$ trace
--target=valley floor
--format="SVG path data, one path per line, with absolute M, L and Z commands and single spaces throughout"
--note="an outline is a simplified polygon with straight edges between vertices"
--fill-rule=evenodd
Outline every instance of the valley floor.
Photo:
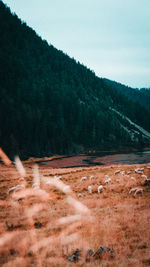
M 0 164 L 0 266 L 10 267 L 15 266 L 46 266 L 134 266 L 150 266 L 150 185 L 145 185 L 145 175 L 150 179 L 150 164 L 134 165 L 118 165 L 86 167 L 56 169 L 49 166 L 39 166 L 39 172 L 41 180 L 41 190 L 37 188 L 32 188 L 33 180 L 38 180 L 38 170 L 35 168 L 33 173 L 34 160 L 28 162 L 24 162 L 24 167 L 26 171 L 26 175 L 23 180 L 13 165 L 7 166 Z M 85 262 L 85 251 L 90 248 L 95 251 L 102 245 L 112 248 L 115 255 L 103 254 L 97 259 L 90 258 L 89 262 Z M 68 257 L 71 256 L 76 249 L 80 249 L 84 252 L 80 260 L 74 263 L 68 261 Z M 14 192 L 8 192 L 8 190 L 19 184 L 24 184 L 27 188 Z M 137 193 L 128 191 L 136 187 L 141 190 Z M 96 192 L 99 185 L 103 185 L 103 189 L 101 193 Z M 93 186 L 91 195 L 88 190 L 88 186 Z M 108 178 L 112 179 L 106 184 L 105 182 Z M 54 185 L 49 183 L 55 180 Z M 66 184 L 71 187 L 65 187 Z M 138 168 L 142 170 L 135 170 Z

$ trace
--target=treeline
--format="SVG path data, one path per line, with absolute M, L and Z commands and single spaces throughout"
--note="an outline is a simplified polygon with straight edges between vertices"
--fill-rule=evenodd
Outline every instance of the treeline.
M 131 142 L 130 136 L 126 133 L 120 125 L 119 119 L 115 113 L 111 112 L 110 107 L 114 107 L 128 116 L 134 121 L 146 129 L 150 131 L 150 122 L 148 112 L 137 103 L 130 101 L 115 89 L 108 85 L 104 79 L 96 77 L 93 71 L 90 70 L 43 40 L 34 31 L 18 18 L 15 14 L 11 14 L 10 9 L 0 1 L 0 141 L 1 145 L 11 158 L 17 152 L 21 157 L 38 156 L 43 156 L 55 153 L 74 153 L 84 151 L 91 149 L 98 149 L 130 145 L 136 146 L 137 142 Z

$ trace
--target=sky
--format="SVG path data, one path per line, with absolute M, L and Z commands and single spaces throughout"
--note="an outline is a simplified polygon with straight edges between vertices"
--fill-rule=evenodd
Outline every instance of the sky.
M 4 0 L 3 2 L 7 4 L 18 16 L 37 32 L 40 36 L 58 49 L 69 55 L 95 72 L 97 76 L 107 78 L 135 88 L 150 87 L 150 0 Z

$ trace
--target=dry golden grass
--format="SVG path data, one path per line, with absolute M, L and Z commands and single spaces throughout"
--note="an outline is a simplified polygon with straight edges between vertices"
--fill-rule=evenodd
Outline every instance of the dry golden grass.
M 134 172 L 135 168 L 144 167 L 143 173 L 150 179 L 150 170 L 146 164 L 140 165 L 119 165 L 103 167 L 91 167 L 67 169 L 53 169 L 47 166 L 34 167 L 34 161 L 24 162 L 24 166 L 16 167 L 12 165 L 7 166 L 0 164 L 0 262 L 0 266 L 10 267 L 11 266 L 21 267 L 28 266 L 86 266 L 90 267 L 97 266 L 150 266 L 150 185 L 144 186 L 144 180 L 141 175 Z M 114 250 L 114 258 L 104 254 L 101 258 L 86 263 L 84 257 L 76 263 L 69 262 L 68 257 L 77 249 L 86 250 L 90 248 L 96 251 L 102 244 Z M 8 195 L 8 189 L 21 184 L 25 184 L 25 188 L 18 191 L 13 191 Z M 130 189 L 135 187 L 143 188 L 143 193 L 139 194 L 129 193 Z M 98 194 L 97 189 L 99 185 L 103 185 L 104 188 L 102 193 Z M 111 178 L 110 184 L 105 184 L 106 174 Z M 54 180 L 54 175 L 62 175 L 61 181 Z M 120 173 L 114 174 L 116 170 L 125 171 L 125 175 Z M 92 195 L 88 191 L 88 185 L 92 186 Z M 87 177 L 85 181 L 80 181 L 83 176 Z M 18 180 L 24 175 L 24 180 Z M 65 188 L 68 184 L 71 190 Z M 83 195 L 78 199 L 79 193 Z M 127 176 L 127 171 L 132 172 Z M 90 176 L 95 176 L 91 180 Z M 37 185 L 33 188 L 33 183 Z

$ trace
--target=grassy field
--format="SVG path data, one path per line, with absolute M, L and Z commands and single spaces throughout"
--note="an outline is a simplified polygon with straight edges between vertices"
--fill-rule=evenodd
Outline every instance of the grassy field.
M 134 165 L 119 165 L 88 167 L 68 168 L 58 169 L 49 167 L 35 165 L 34 160 L 23 162 L 24 169 L 20 162 L 16 162 L 16 168 L 12 163 L 8 166 L 0 163 L 0 266 L 14 266 L 18 267 L 31 266 L 137 266 L 150 266 L 150 185 L 145 185 L 145 174 L 150 179 L 150 164 Z M 106 253 L 102 253 L 99 257 L 95 258 L 91 256 L 88 262 L 85 255 L 87 250 L 92 249 L 95 253 L 101 244 L 114 250 L 114 254 Z M 67 257 L 71 256 L 76 249 L 82 250 L 81 259 L 75 262 L 69 262 Z M 98 186 L 103 185 L 102 191 L 98 194 Z M 92 186 L 92 194 L 88 190 L 88 186 Z M 137 191 L 133 190 L 135 188 L 139 189 Z M 107 184 L 108 178 L 111 178 Z M 20 185 L 16 188 L 11 188 Z

